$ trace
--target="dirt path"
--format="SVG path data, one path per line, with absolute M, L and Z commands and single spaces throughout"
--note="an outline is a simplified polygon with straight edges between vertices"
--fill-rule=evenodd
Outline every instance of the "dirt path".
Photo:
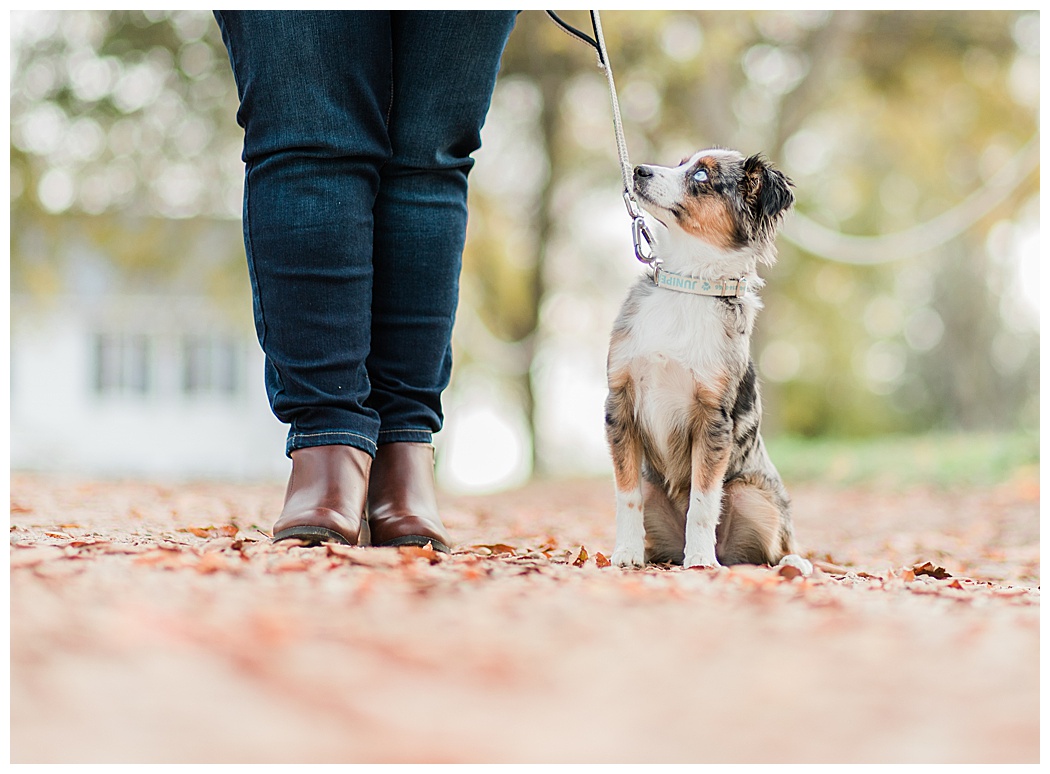
M 16 762 L 1037 762 L 1039 754 L 1039 491 L 1035 479 L 983 490 L 888 492 L 794 487 L 796 528 L 805 555 L 826 564 L 812 579 L 790 578 L 766 568 L 620 570 L 602 566 L 614 543 L 609 482 L 536 484 L 517 492 L 482 498 L 444 498 L 446 521 L 461 545 L 450 558 L 421 549 L 307 549 L 270 545 L 265 536 L 283 487 L 84 482 L 15 475 L 11 485 L 11 761 Z

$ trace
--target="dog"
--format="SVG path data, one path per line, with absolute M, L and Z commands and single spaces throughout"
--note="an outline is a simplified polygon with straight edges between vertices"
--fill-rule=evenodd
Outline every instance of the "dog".
M 790 564 L 809 575 L 813 566 L 795 553 L 789 496 L 760 435 L 761 402 L 749 341 L 761 303 L 755 292 L 764 284 L 757 274 L 758 264 L 772 265 L 776 259 L 775 237 L 784 214 L 794 203 L 793 183 L 760 154 L 748 157 L 729 149 L 713 148 L 695 153 L 674 167 L 643 165 L 633 169 L 634 196 L 641 207 L 662 225 L 655 240 L 653 270 L 630 290 L 612 330 L 607 367 L 609 392 L 605 408 L 606 435 L 613 463 L 616 489 L 616 545 L 610 561 L 620 567 L 644 566 L 646 562 L 682 564 L 687 568 L 741 564 Z

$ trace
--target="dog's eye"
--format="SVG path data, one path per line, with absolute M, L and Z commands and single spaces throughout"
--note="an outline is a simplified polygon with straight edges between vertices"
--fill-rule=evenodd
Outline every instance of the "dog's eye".
M 703 183 L 707 182 L 709 178 L 707 172 L 703 169 L 699 169 L 693 173 L 692 178 L 695 182 L 699 183 Z

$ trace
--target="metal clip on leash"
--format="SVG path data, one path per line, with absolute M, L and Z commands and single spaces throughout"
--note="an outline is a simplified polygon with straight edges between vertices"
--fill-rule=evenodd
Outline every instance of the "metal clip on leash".
M 632 233 L 634 245 L 634 251 L 637 258 L 642 263 L 653 266 L 658 270 L 659 262 L 655 255 L 653 247 L 653 238 L 644 219 L 643 213 L 629 192 L 626 189 L 622 195 L 629 214 L 632 218 Z
M 603 36 L 599 11 L 589 11 L 595 35 L 593 39 L 581 31 L 564 22 L 552 11 L 547 11 L 548 16 L 564 31 L 574 38 L 590 45 L 596 49 L 598 56 L 598 66 L 605 73 L 609 87 L 612 106 L 613 120 L 623 184 L 623 198 L 629 215 L 632 219 L 632 233 L 635 255 L 640 262 L 653 267 L 655 271 L 659 272 L 659 262 L 654 251 L 654 239 L 644 219 L 643 213 L 632 194 L 632 173 L 629 161 L 615 86 Z

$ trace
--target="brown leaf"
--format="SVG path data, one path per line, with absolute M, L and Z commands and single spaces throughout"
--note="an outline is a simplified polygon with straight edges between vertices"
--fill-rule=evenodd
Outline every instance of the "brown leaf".
M 81 548 L 105 546 L 109 546 L 109 541 L 103 540 L 73 540 L 67 546 L 71 548 Z
M 813 560 L 812 563 L 815 569 L 819 569 L 823 572 L 834 575 L 844 575 L 848 573 L 848 569 L 847 568 L 830 561 Z
M 928 561 L 920 565 L 916 565 L 912 568 L 916 576 L 925 575 L 930 576 L 938 580 L 952 577 L 943 567 L 939 567 Z
M 187 532 L 197 537 L 206 538 L 212 537 L 216 532 L 219 536 L 226 537 L 235 537 L 239 532 L 239 527 L 233 523 L 220 526 L 194 527 L 181 528 L 176 531 L 183 532 Z
M 439 562 L 440 558 L 437 552 L 433 549 L 432 545 L 429 543 L 424 547 L 407 545 L 398 547 L 399 553 L 404 560 L 413 560 L 419 558 L 426 559 L 432 564 Z
M 778 575 L 790 582 L 803 574 L 800 569 L 792 565 L 785 564 L 780 566 L 777 571 Z
M 904 582 L 910 582 L 914 581 L 916 577 L 916 574 L 913 570 L 905 568 L 902 572 L 900 576 Z
M 31 508 L 12 501 L 10 507 L 10 511 L 12 514 L 21 513 L 31 513 L 33 509 Z
M 215 528 L 209 527 L 188 527 L 178 529 L 179 532 L 187 532 L 201 538 L 206 538 L 210 537 L 210 530 Z
M 546 554 L 553 552 L 557 547 L 557 542 L 555 538 L 551 536 L 547 536 L 542 544 L 538 548 L 537 550 Z
M 499 543 L 495 544 L 474 545 L 470 548 L 483 549 L 487 549 L 492 555 L 504 554 L 508 553 L 513 554 L 516 552 L 516 547 L 506 544 Z
M 611 564 L 610 560 L 601 553 L 599 552 L 595 554 L 595 559 L 596 565 L 600 568 L 609 567 Z
M 338 558 L 351 564 L 369 567 L 394 567 L 400 565 L 404 560 L 402 556 L 396 552 L 383 548 L 375 548 L 357 547 L 333 543 L 325 543 L 328 558 Z
M 573 563 L 573 566 L 577 567 L 581 567 L 585 564 L 589 557 L 587 552 L 584 546 L 581 546 L 579 554 L 576 559 Z

